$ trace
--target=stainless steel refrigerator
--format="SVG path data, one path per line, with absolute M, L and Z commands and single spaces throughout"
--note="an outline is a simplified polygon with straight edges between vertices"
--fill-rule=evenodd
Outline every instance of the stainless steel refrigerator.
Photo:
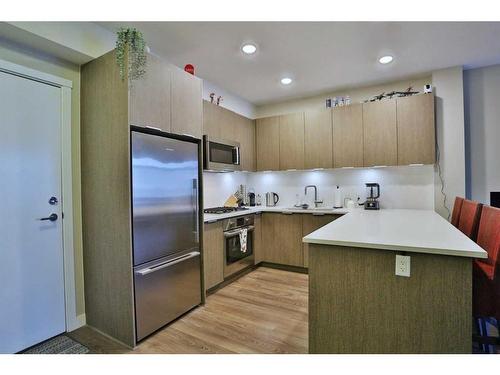
M 199 233 L 200 212 L 199 207 L 199 179 L 200 141 L 189 137 L 177 136 L 145 128 L 133 127 L 131 133 L 131 146 L 133 237 L 133 252 L 136 324 L 137 342 L 201 303 L 201 271 Z

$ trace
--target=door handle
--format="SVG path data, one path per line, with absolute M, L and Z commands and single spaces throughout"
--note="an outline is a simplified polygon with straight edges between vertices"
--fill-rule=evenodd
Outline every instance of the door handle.
M 196 251 L 193 251 L 183 256 L 176 258 L 164 263 L 148 268 L 143 269 L 136 271 L 134 272 L 139 275 L 144 276 L 157 271 L 174 265 L 189 259 L 200 255 L 200 252 Z
M 49 221 L 53 222 L 57 220 L 58 219 L 58 215 L 54 213 L 53 212 L 50 216 L 38 219 L 38 220 L 43 221 Z

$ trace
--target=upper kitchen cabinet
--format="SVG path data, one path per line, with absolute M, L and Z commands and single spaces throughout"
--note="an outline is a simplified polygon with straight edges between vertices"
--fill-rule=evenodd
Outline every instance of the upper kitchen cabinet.
M 348 167 L 363 167 L 363 108 L 362 104 L 355 104 L 347 106 L 333 108 L 333 159 L 335 168 Z
M 235 140 L 240 143 L 241 170 L 245 171 L 255 171 L 255 121 L 244 117 L 237 114 L 237 118 L 235 130 Z
M 268 117 L 256 120 L 256 139 L 257 171 L 279 170 L 280 166 L 280 119 L 277 115 L 272 117 Z
M 304 169 L 323 168 L 332 168 L 333 164 L 332 140 L 332 112 L 329 108 L 324 110 L 306 112 L 304 115 Z
M 219 107 L 209 102 L 204 100 L 203 103 L 203 134 L 208 136 L 209 138 L 220 139 L 221 137 L 221 111 Z
M 229 110 L 203 100 L 203 133 L 213 139 L 217 139 L 240 142 L 240 159 L 241 167 L 243 171 L 255 171 L 255 121 L 242 116 Z
M 168 64 L 154 55 L 148 54 L 147 59 L 146 74 L 139 79 L 131 81 L 130 85 L 129 100 L 129 118 L 130 124 L 140 126 L 149 126 L 157 128 L 167 132 L 171 132 L 171 71 Z
M 298 169 L 304 169 L 304 113 L 296 113 L 279 116 L 279 170 Z
M 384 166 L 397 165 L 398 158 L 397 151 L 397 130 L 396 107 L 396 100 L 382 100 L 380 101 L 367 103 L 363 104 L 363 137 L 364 159 L 364 166 L 368 167 L 375 166 Z
M 434 94 L 423 94 L 413 96 L 398 98 L 396 99 L 397 107 L 397 125 L 398 147 L 398 165 L 419 164 L 433 164 L 435 161 L 435 129 Z
M 183 134 L 193 136 L 200 139 L 202 135 L 203 108 L 202 99 L 202 80 L 178 68 L 172 68 L 172 97 L 171 132 L 179 134 Z

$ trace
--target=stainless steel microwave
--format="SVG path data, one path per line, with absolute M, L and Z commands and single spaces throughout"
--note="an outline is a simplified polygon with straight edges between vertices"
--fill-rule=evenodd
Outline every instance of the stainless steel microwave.
M 203 136 L 204 148 L 204 169 L 212 171 L 241 171 L 240 156 L 240 144 L 237 142 L 226 140 L 209 138 L 211 137 L 205 135 Z

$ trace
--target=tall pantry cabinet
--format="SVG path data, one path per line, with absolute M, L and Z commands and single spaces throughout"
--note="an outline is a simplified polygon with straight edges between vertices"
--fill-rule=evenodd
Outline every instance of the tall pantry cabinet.
M 131 347 L 136 345 L 132 264 L 130 164 L 130 125 L 149 126 L 158 128 L 164 131 L 201 137 L 202 131 L 202 82 L 199 78 L 192 76 L 152 55 L 147 56 L 146 76 L 128 83 L 128 76 L 121 80 L 115 58 L 115 50 L 104 55 L 82 66 L 81 71 L 81 150 L 84 272 L 85 290 L 86 320 L 89 325 Z

